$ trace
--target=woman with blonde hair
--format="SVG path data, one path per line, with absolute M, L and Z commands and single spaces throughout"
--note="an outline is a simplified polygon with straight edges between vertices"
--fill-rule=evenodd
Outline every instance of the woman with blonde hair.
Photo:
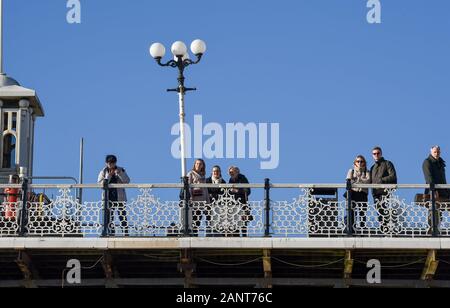
M 351 180 L 351 184 L 370 184 L 371 182 L 370 171 L 367 167 L 367 163 L 365 157 L 359 154 L 354 161 L 354 167 L 348 171 L 347 176 L 347 180 Z M 368 202 L 368 189 L 364 188 L 352 188 L 352 201 L 357 202 Z
M 351 195 L 351 200 L 353 211 L 349 214 L 353 216 L 352 217 L 351 221 L 355 223 L 354 217 L 355 213 L 359 216 L 360 220 L 360 227 L 363 228 L 365 227 L 366 215 L 366 211 L 363 209 L 367 209 L 368 199 L 368 194 L 369 190 L 366 188 L 352 188 Z M 371 184 L 371 174 L 367 167 L 367 163 L 365 157 L 362 155 L 358 155 L 354 161 L 353 168 L 348 171 L 347 176 L 347 180 L 351 182 L 352 185 L 357 184 Z

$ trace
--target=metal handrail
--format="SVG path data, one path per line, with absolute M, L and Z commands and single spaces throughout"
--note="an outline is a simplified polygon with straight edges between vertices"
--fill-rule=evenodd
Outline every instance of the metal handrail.
M 44 180 L 69 180 L 74 181 L 75 184 L 78 184 L 78 180 L 76 178 L 68 176 L 31 176 L 33 177 L 29 177 L 29 179 Z
M 381 189 L 426 189 L 431 186 L 428 184 L 353 184 L 352 188 Z M 141 184 L 135 183 L 133 184 L 110 184 L 109 188 L 140 189 L 167 188 L 180 189 L 184 187 L 182 183 L 178 184 L 174 183 Z M 61 189 L 61 188 L 68 189 L 99 189 L 103 188 L 103 184 L 29 184 L 29 187 L 33 189 L 42 189 L 46 188 Z M 270 185 L 270 188 L 278 189 L 283 188 L 328 188 L 345 189 L 347 184 L 299 184 L 293 183 L 279 184 L 275 183 Z M 261 189 L 265 188 L 265 184 L 254 183 L 256 184 L 190 184 L 189 186 L 193 188 L 261 188 Z M 9 188 L 21 188 L 22 184 L 0 184 L 0 189 Z M 436 189 L 450 189 L 450 184 L 440 184 L 435 186 Z
M 0 188 L 17 188 L 20 196 L 15 204 L 10 205 L 7 198 L 0 205 L 0 210 L 8 214 L 2 217 L 11 217 L 11 212 L 16 210 L 17 226 L 3 225 L 0 234 L 24 236 L 37 235 L 94 234 L 100 236 L 110 236 L 115 234 L 118 215 L 131 218 L 135 234 L 166 236 L 191 236 L 197 232 L 192 225 L 194 215 L 200 216 L 199 222 L 205 212 L 215 213 L 210 218 L 215 224 L 209 225 L 218 232 L 228 226 L 246 233 L 250 230 L 258 236 L 332 235 L 339 236 L 368 235 L 433 236 L 450 236 L 449 220 L 442 213 L 450 209 L 450 202 L 434 193 L 440 189 L 450 189 L 450 185 L 404 184 L 353 184 L 349 180 L 346 184 L 336 183 L 271 183 L 267 178 L 264 184 L 259 183 L 243 184 L 217 184 L 157 183 L 108 184 L 108 182 L 87 184 L 29 184 L 26 177 L 21 184 L 1 184 Z M 386 189 L 385 196 L 382 200 L 374 198 L 374 203 L 352 201 L 353 188 L 376 189 Z M 188 192 L 191 188 L 221 188 L 225 190 L 221 197 L 208 201 L 195 201 Z M 57 197 L 52 200 L 34 202 L 25 207 L 33 189 L 60 189 Z M 110 201 L 111 189 L 141 189 L 137 198 L 126 202 Z M 84 202 L 74 199 L 72 189 L 93 189 L 103 193 L 101 199 L 94 202 Z M 234 188 L 250 188 L 264 191 L 263 199 L 251 200 L 236 197 L 233 191 L 225 191 Z M 153 189 L 182 189 L 182 194 L 171 194 L 177 200 L 161 201 L 154 194 Z M 277 194 L 285 188 L 292 189 L 289 193 L 299 193 L 299 197 L 290 201 L 277 201 L 270 192 L 278 188 Z M 321 199 L 315 194 L 333 189 L 346 189 L 343 201 L 338 201 L 337 197 Z M 396 196 L 399 189 L 414 189 L 423 196 L 416 195 L 412 203 Z M 223 206 L 237 213 L 225 217 L 219 210 Z M 384 208 L 384 203 L 392 204 L 391 212 Z M 67 223 L 72 229 L 57 229 Z M 373 225 L 372 218 L 378 216 L 378 225 Z M 202 222 L 205 226 L 209 223 L 208 214 Z M 431 193 L 427 197 L 422 189 L 428 189 Z M 43 208 L 47 209 L 46 216 L 42 218 Z M 210 232 L 202 224 L 203 232 Z M 403 227 L 397 230 L 391 226 Z M 202 209 L 198 215 L 197 207 Z M 441 223 L 443 217 L 446 224 Z M 121 227 L 123 222 L 119 217 Z

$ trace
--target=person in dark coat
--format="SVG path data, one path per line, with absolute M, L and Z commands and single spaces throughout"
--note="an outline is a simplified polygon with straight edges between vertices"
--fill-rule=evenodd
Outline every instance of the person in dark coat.
M 439 146 L 434 146 L 431 148 L 431 152 L 428 158 L 424 160 L 423 167 L 423 171 L 426 183 L 429 184 L 447 184 L 446 177 L 445 169 L 446 165 L 445 161 L 441 157 L 441 150 Z M 436 191 L 436 199 L 445 200 L 449 199 L 450 197 L 449 191 L 446 189 L 440 189 Z M 425 194 L 429 194 L 430 192 L 428 188 L 425 192 Z
M 222 216 L 223 204 L 220 199 L 224 192 L 221 188 L 217 187 L 218 188 L 208 188 L 211 203 L 208 207 L 209 213 L 207 217 L 209 233 L 207 236 L 217 236 L 221 234 L 223 230 L 223 223 L 221 220 Z M 226 184 L 226 181 L 222 177 L 221 168 L 218 166 L 213 166 L 212 173 L 211 177 L 207 178 L 206 181 L 207 184 L 216 184 L 214 185 Z
M 384 159 L 381 147 L 376 147 L 372 150 L 372 154 L 375 162 L 370 171 L 372 184 L 397 184 L 397 176 L 395 168 L 392 162 Z M 381 232 L 384 233 L 389 230 L 388 222 L 392 219 L 394 223 L 398 223 L 398 219 L 396 211 L 389 213 L 388 206 L 390 205 L 383 202 L 384 198 L 389 194 L 385 189 L 373 189 L 372 192 L 373 197 L 377 210 L 379 214 L 378 219 L 380 223 Z
M 372 154 L 375 162 L 370 171 L 372 184 L 397 184 L 397 176 L 395 168 L 392 162 L 385 160 L 383 156 L 381 147 L 376 147 L 372 150 Z M 375 199 L 380 200 L 383 196 L 387 194 L 385 189 L 373 189 L 372 193 L 374 198 Z
M 243 237 L 247 237 L 247 227 L 249 222 L 253 220 L 253 216 L 251 214 L 251 209 L 248 204 L 248 198 L 251 193 L 251 188 L 237 188 L 230 190 L 230 195 L 234 196 L 236 201 L 240 202 L 242 205 L 243 214 L 241 218 L 243 222 L 243 225 L 241 229 Z M 230 177 L 229 184 L 249 184 L 249 182 L 245 175 L 241 174 L 239 168 L 234 166 L 232 166 L 228 169 Z

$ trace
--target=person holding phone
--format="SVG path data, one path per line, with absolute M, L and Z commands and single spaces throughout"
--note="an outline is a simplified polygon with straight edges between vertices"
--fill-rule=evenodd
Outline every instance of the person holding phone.
M 127 198 L 125 189 L 121 188 L 110 188 L 108 191 L 108 198 L 110 206 L 110 223 L 113 227 L 111 233 L 113 235 L 115 235 L 115 227 L 114 220 L 115 212 L 117 212 L 121 227 L 123 232 L 125 236 L 128 236 L 129 231 L 128 228 L 128 224 L 126 206 Z M 126 184 L 130 183 L 130 179 L 124 168 L 117 166 L 117 157 L 114 155 L 106 155 L 106 165 L 100 172 L 98 176 L 98 183 L 103 184 L 106 180 L 108 184 Z

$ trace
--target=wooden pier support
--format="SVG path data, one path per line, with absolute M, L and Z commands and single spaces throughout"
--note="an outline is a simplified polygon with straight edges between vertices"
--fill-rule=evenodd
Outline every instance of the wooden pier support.
M 430 250 L 428 253 L 427 259 L 422 273 L 421 279 L 424 280 L 429 280 L 427 281 L 433 280 L 435 274 L 437 270 L 439 263 L 439 262 L 436 258 L 436 250 Z

